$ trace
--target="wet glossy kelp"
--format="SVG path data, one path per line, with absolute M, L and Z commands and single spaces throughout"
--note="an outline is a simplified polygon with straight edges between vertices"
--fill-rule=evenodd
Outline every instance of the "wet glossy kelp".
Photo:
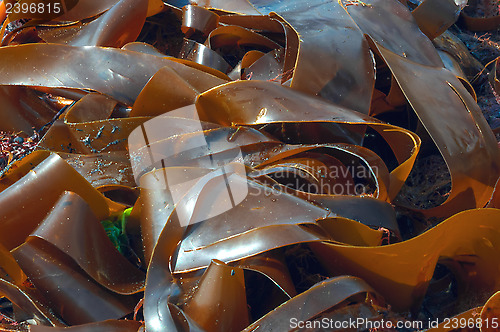
M 290 319 L 318 322 L 325 318 L 337 321 L 360 318 L 395 321 L 444 317 L 470 309 L 485 318 L 495 316 L 498 294 L 481 307 L 500 287 L 500 217 L 497 182 L 500 163 L 497 141 L 476 103 L 474 91 L 468 80 L 477 73 L 477 64 L 450 38 L 435 39 L 454 23 L 465 3 L 448 0 L 413 2 L 390 0 L 348 1 L 203 1 L 91 1 L 63 1 L 65 11 L 58 15 L 4 14 L 0 55 L 0 130 L 41 136 L 36 151 L 19 161 L 12 157 L 0 181 L 0 293 L 13 304 L 3 311 L 14 317 L 0 325 L 2 329 L 109 331 L 217 331 L 294 330 Z M 451 190 L 444 201 L 428 209 L 404 205 L 398 195 L 421 153 L 441 155 L 451 175 Z M 214 212 L 225 199 L 219 189 L 229 184 L 249 192 L 229 210 Z M 188 181 L 191 174 L 198 174 L 179 202 L 161 180 L 169 176 Z M 400 231 L 396 210 L 437 225 L 427 230 L 417 220 Z M 162 130 L 138 146 L 129 138 L 154 125 Z M 152 152 L 167 156 L 158 163 L 146 163 Z M 211 148 L 192 150 L 200 136 Z M 205 161 L 231 160 L 224 166 Z M 491 72 L 491 81 L 497 86 L 496 69 Z M 119 236 L 110 236 L 110 227 L 118 230 Z M 178 127 L 169 133 L 172 122 Z

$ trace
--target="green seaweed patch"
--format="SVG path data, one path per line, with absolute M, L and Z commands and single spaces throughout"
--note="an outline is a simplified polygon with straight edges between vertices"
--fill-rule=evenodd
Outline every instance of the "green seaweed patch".
M 121 212 L 110 216 L 110 218 L 105 220 L 101 221 L 101 223 L 108 237 L 111 241 L 116 249 L 123 255 L 126 253 L 129 247 L 129 242 L 128 237 L 126 233 L 126 226 L 127 222 L 133 208 L 129 208 Z

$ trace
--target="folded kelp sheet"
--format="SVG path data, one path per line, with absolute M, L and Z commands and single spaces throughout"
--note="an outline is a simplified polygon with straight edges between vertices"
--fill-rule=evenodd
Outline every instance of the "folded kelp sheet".
M 1 331 L 222 331 L 369 330 L 398 331 L 472 329 L 494 332 L 499 327 L 500 303 L 500 189 L 496 189 L 500 166 L 498 141 L 478 105 L 474 84 L 489 74 L 490 85 L 497 90 L 496 61 L 484 68 L 448 29 L 456 22 L 467 2 L 447 0 L 402 1 L 393 0 L 285 1 L 258 0 L 168 1 L 155 0 L 47 1 L 3 1 L 1 5 L 0 90 L 0 294 Z

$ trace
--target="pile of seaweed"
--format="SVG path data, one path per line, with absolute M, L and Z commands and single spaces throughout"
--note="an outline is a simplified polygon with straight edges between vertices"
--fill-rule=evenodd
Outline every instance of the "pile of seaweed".
M 495 48 L 496 32 L 499 16 L 493 1 L 315 0 L 302 1 L 250 0 L 170 1 L 153 0 L 49 1 L 20 0 L 0 2 L 1 39 L 0 56 L 0 256 L 0 331 L 225 331 L 368 330 L 373 331 L 462 330 L 495 331 L 498 327 L 500 292 L 500 194 L 496 187 L 500 172 L 498 98 L 500 86 L 497 76 L 498 55 L 484 49 Z

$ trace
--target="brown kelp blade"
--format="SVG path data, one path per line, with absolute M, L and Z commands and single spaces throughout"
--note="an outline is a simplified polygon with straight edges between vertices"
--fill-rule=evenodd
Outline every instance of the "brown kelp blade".
M 65 192 L 45 219 L 40 225 L 30 236 L 42 239 L 50 243 L 69 256 L 88 274 L 101 285 L 116 293 L 127 295 L 135 293 L 142 289 L 145 275 L 133 265 L 115 249 L 98 220 L 93 214 L 85 201 L 76 194 Z
M 118 49 L 99 47 L 78 47 L 54 44 L 29 44 L 12 47 L 6 47 L 0 48 L 0 56 L 3 60 L 0 64 L 0 85 L 27 85 L 51 87 L 61 87 L 83 89 L 91 89 L 107 95 L 127 105 L 132 105 L 135 100 L 150 78 L 162 67 L 169 66 L 180 76 L 197 76 L 199 71 L 171 60 L 151 55 Z M 57 65 L 62 61 L 66 63 L 65 67 Z M 15 67 L 9 66 L 10 63 L 16 63 Z
M 424 212 L 430 215 L 448 216 L 465 208 L 482 207 L 488 202 L 498 175 L 499 161 L 499 152 L 495 137 L 476 103 L 457 78 L 444 68 L 427 67 L 414 63 L 379 46 L 380 51 L 391 68 L 402 89 L 443 156 L 452 176 L 452 191 L 447 201 L 443 205 Z M 406 79 L 411 75 L 418 73 L 426 77 L 425 81 Z M 424 100 L 419 95 L 431 93 L 426 91 L 432 86 L 432 104 L 428 98 Z M 453 119 L 454 125 L 440 124 L 440 120 Z M 432 81 L 433 85 L 428 85 Z
M 38 238 L 31 238 L 15 249 L 13 255 L 26 273 L 32 283 L 44 296 L 53 310 L 69 324 L 74 325 L 109 319 L 118 319 L 132 312 L 135 302 L 134 298 L 117 295 L 100 286 L 89 278 L 71 259 L 48 242 Z
M 390 185 L 388 189 L 389 199 L 393 199 L 403 184 L 412 166 L 420 145 L 420 140 L 416 135 L 409 131 L 399 127 L 389 125 L 367 116 L 304 94 L 299 93 L 291 89 L 269 82 L 255 81 L 238 81 L 226 84 L 208 91 L 199 96 L 196 104 L 201 120 L 209 121 L 225 125 L 261 125 L 276 123 L 327 123 L 327 126 L 338 124 L 350 126 L 355 134 L 357 126 L 370 126 L 376 130 L 387 140 L 400 164 L 391 173 Z M 300 137 L 303 143 L 308 139 L 304 136 Z M 324 140 L 316 143 L 326 143 Z
M 455 215 L 422 235 L 406 241 L 387 246 L 377 247 L 355 247 L 328 243 L 318 244 L 310 244 L 325 266 L 333 273 L 348 273 L 364 279 L 376 290 L 397 310 L 409 310 L 418 307 L 425 294 L 426 287 L 432 276 L 435 265 L 440 258 L 448 258 L 458 261 L 471 261 L 471 267 L 476 273 L 470 276 L 463 270 L 454 271 L 458 277 L 466 280 L 466 284 L 478 293 L 489 295 L 500 288 L 495 276 L 499 268 L 497 246 L 499 227 L 498 218 L 500 211 L 496 209 L 478 209 L 465 211 Z M 472 219 L 477 222 L 471 224 Z
M 42 158 L 35 164 L 30 164 L 28 160 L 20 161 L 27 163 L 27 169 L 20 168 L 15 169 L 3 176 L 2 181 L 8 184 L 11 176 L 18 181 L 3 190 L 0 201 L 3 210 L 1 223 L 3 230 L 0 240 L 5 247 L 10 250 L 21 244 L 31 232 L 39 224 L 54 205 L 64 191 L 68 190 L 76 192 L 87 201 L 98 218 L 105 218 L 109 213 L 109 208 L 106 199 L 96 190 L 77 172 L 56 154 L 52 154 L 46 151 L 42 151 L 34 153 Z
M 466 208 L 483 207 L 491 195 L 493 185 L 497 178 L 499 158 L 496 141 L 478 106 L 456 76 L 444 69 L 438 54 L 431 43 L 418 29 L 408 9 L 396 1 L 368 1 L 366 6 L 346 6 L 346 10 L 364 33 L 368 35 L 374 51 L 381 55 L 387 64 L 407 99 L 443 156 L 451 173 L 453 186 L 449 198 L 442 206 L 426 211 L 425 214 L 441 217 L 447 217 Z M 389 11 L 396 12 L 380 25 L 375 23 L 382 13 Z M 396 43 L 388 31 L 396 26 L 400 31 Z M 424 2 L 421 6 L 427 6 L 429 2 Z M 451 119 L 454 125 L 448 124 Z M 416 75 L 422 79 L 416 80 Z
M 346 276 L 328 279 L 315 285 L 308 290 L 300 294 L 286 302 L 260 319 L 248 326 L 244 331 L 255 331 L 255 329 L 289 331 L 293 330 L 291 324 L 292 320 L 304 322 L 311 319 L 325 311 L 361 294 L 361 300 L 352 300 L 352 302 L 363 302 L 366 298 L 366 294 L 369 293 L 376 296 L 376 292 L 366 283 L 362 280 L 354 277 Z

